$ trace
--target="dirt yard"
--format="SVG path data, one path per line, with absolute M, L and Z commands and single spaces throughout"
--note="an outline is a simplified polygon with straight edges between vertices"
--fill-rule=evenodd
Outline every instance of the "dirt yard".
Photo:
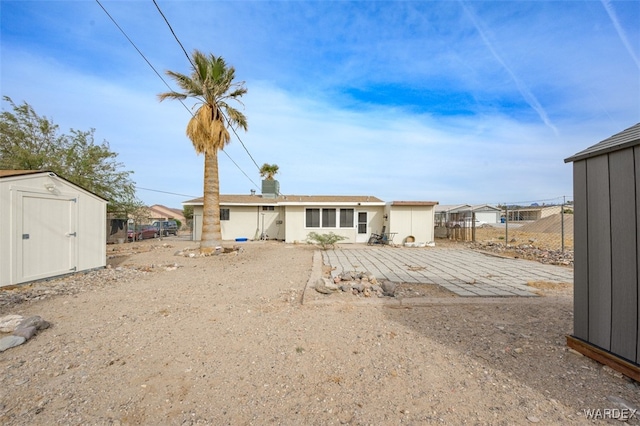
M 0 314 L 39 315 L 53 324 L 24 344 L 0 353 L 0 425 L 192 425 L 218 425 L 459 424 L 485 425 L 619 423 L 614 420 L 586 420 L 587 409 L 603 418 L 640 407 L 640 386 L 612 370 L 567 349 L 565 336 L 572 331 L 572 288 L 533 283 L 543 297 L 495 299 L 433 297 L 411 306 L 385 305 L 382 299 L 327 295 L 323 303 L 300 304 L 312 270 L 314 248 L 273 242 L 245 243 L 242 251 L 204 258 L 174 255 L 194 243 L 168 240 L 108 246 L 110 269 L 0 291 Z M 433 294 L 428 291 L 404 291 L 403 296 Z M 628 424 L 640 424 L 640 413 L 629 418 Z

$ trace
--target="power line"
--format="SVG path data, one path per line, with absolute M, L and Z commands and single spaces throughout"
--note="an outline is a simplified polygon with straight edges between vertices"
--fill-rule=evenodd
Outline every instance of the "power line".
M 160 79 L 167 87 L 170 91 L 174 91 L 171 87 L 140 50 L 126 33 L 109 13 L 106 9 L 100 2 L 100 0 L 95 0 L 98 4 L 114 24 L 120 31 L 124 36 Z M 252 180 L 228 154 L 223 150 L 225 154 L 232 162 L 248 179 L 256 188 L 259 188 L 257 184 Z M 193 118 L 197 119 L 186 104 L 180 99 L 177 99 L 189 113 Z M 232 127 L 232 129 L 235 134 L 235 130 Z
M 196 196 L 176 193 L 165 191 L 158 190 L 146 188 L 141 188 L 143 187 L 136 186 L 135 188 L 138 190 L 142 190 L 161 193 L 178 196 L 194 198 L 199 198 Z
M 194 69 L 197 73 L 197 69 L 188 54 L 186 50 L 178 38 L 168 20 L 160 8 L 156 1 L 157 0 L 153 0 L 153 2 L 161 16 L 162 16 L 165 22 L 169 28 L 175 39 L 178 43 L 188 60 L 191 64 Z
M 170 90 L 172 90 L 168 83 L 165 81 L 161 75 L 138 48 L 135 44 L 126 33 L 109 13 L 105 8 L 100 2 L 99 0 L 95 0 L 98 4 L 115 25 L 129 42 L 155 73 L 163 82 Z M 188 111 L 189 111 L 188 107 L 183 104 Z
M 195 65 L 181 42 L 177 36 L 171 25 L 166 17 L 155 0 L 152 0 L 155 6 L 169 28 L 172 34 L 187 58 L 191 64 L 193 68 L 200 77 L 202 79 L 198 69 Z M 220 112 L 225 119 L 228 125 L 232 130 L 238 140 L 239 141 L 258 170 L 260 172 L 260 167 L 255 160 L 236 131 L 232 124 L 230 120 L 224 113 L 221 109 Z

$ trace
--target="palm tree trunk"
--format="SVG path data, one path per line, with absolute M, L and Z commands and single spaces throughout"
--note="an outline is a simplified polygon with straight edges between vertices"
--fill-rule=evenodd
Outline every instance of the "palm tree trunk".
M 219 180 L 218 161 L 217 150 L 213 148 L 212 152 L 205 152 L 204 177 L 204 186 L 203 221 L 200 247 L 201 253 L 210 253 L 214 251 L 216 246 L 221 246 L 222 242 L 220 219 L 220 207 Z

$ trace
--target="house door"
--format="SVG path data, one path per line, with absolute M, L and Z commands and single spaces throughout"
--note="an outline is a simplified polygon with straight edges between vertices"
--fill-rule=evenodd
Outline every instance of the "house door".
M 357 225 L 357 229 L 356 242 L 359 243 L 367 242 L 369 237 L 368 222 L 368 215 L 366 211 L 362 211 L 357 213 L 357 218 L 358 220 Z
M 16 228 L 15 273 L 16 283 L 40 279 L 69 273 L 76 270 L 75 254 L 76 240 L 76 203 L 75 198 L 65 197 L 54 197 L 36 193 L 18 192 L 16 210 Z

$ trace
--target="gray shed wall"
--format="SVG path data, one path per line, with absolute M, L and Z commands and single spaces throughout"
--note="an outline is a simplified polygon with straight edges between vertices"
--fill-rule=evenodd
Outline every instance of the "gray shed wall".
M 640 262 L 640 192 L 639 176 L 640 170 L 640 145 L 607 153 L 574 162 L 574 200 L 575 204 L 574 225 L 575 264 L 574 283 L 574 336 L 630 361 L 640 364 L 640 299 L 638 269 Z

